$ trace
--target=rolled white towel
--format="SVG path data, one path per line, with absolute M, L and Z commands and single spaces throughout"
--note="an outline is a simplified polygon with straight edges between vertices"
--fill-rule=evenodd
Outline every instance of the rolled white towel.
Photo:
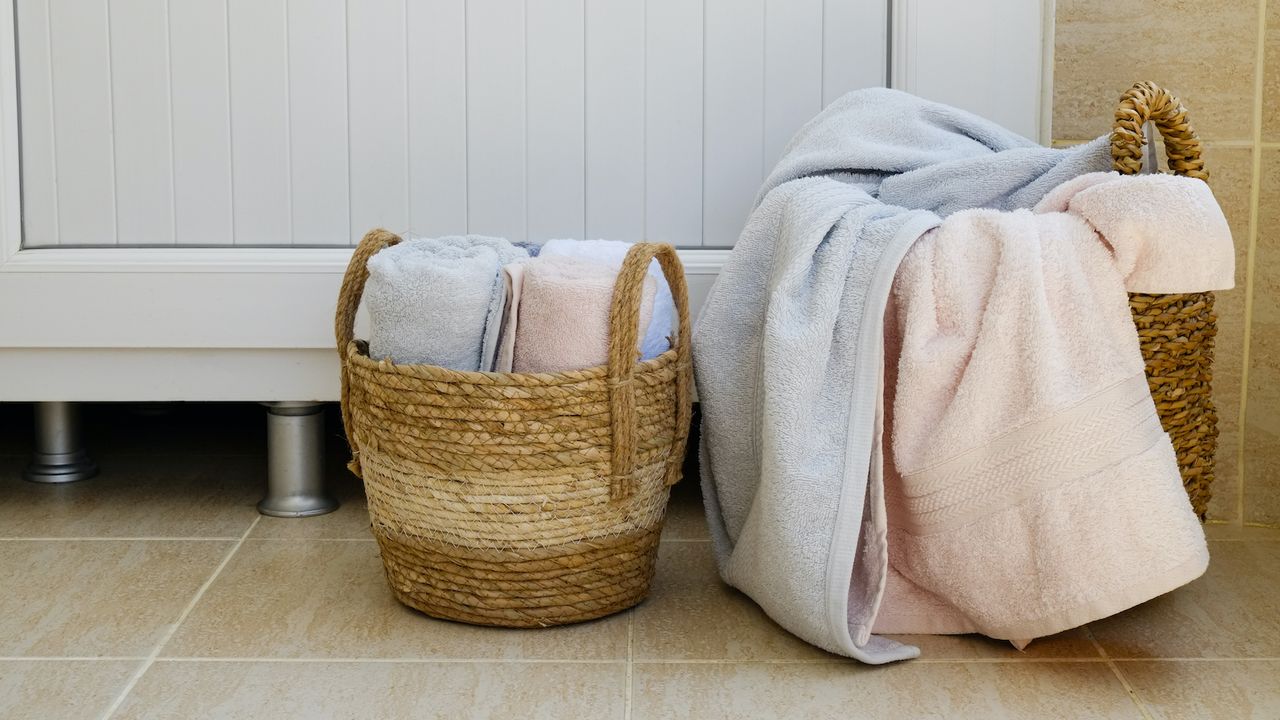
M 504 265 L 529 256 L 503 239 L 479 236 L 410 239 L 376 253 L 368 263 L 369 276 L 364 295 L 371 321 L 369 340 L 370 357 L 406 364 L 430 364 L 457 370 L 488 370 L 492 366 L 501 321 L 504 296 L 500 272 Z

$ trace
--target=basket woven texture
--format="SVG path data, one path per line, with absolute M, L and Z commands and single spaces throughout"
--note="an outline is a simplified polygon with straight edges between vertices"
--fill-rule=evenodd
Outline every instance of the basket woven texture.
M 400 602 L 436 617 L 484 625 L 538 627 L 589 620 L 632 607 L 647 596 L 670 487 L 680 479 L 691 413 L 690 325 L 683 268 L 672 246 L 641 242 L 631 249 L 620 271 L 611 302 L 609 364 L 581 370 L 540 374 L 468 372 L 370 359 L 366 342 L 354 340 L 354 321 L 368 273 L 366 263 L 374 253 L 401 240 L 391 232 L 374 229 L 356 248 L 341 287 L 335 325 L 342 370 L 342 413 L 353 457 L 350 467 L 365 483 L 371 520 L 391 588 Z M 667 276 L 679 315 L 674 347 L 655 359 L 637 363 L 638 316 L 644 277 L 655 256 Z
M 1150 388 L 1162 424 L 1176 450 L 1182 478 L 1195 512 L 1203 519 L 1210 499 L 1218 434 L 1217 417 L 1212 398 L 1214 341 L 1217 329 L 1213 292 L 1173 294 L 1129 294 L 1132 316 L 1137 327 Z M 1161 134 L 1171 172 L 1208 181 L 1208 174 L 1204 167 L 1201 144 L 1186 117 L 1186 109 L 1174 95 L 1150 82 L 1139 82 L 1125 93 L 1117 109 L 1111 137 L 1113 168 L 1123 174 L 1138 174 L 1143 167 L 1144 126 L 1149 120 Z

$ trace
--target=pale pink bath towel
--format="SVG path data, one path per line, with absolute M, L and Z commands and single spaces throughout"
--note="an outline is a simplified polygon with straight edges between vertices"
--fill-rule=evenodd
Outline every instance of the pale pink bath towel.
M 608 358 L 610 311 L 618 268 L 602 263 L 566 256 L 543 255 L 524 263 L 518 294 L 518 310 L 512 352 L 512 370 L 516 372 L 552 372 L 587 368 L 607 363 Z M 656 285 L 651 277 L 645 277 L 638 327 L 646 328 L 652 316 Z
M 885 473 L 891 570 L 875 631 L 886 633 L 980 633 L 1019 645 L 1123 610 L 1198 578 L 1209 561 L 1203 534 L 1182 487 L 1174 453 L 1149 394 L 1126 292 L 1187 292 L 1231 288 L 1234 255 L 1228 226 L 1207 185 L 1197 180 L 1170 176 L 1125 177 L 1103 173 L 1074 180 L 1047 196 L 1035 212 L 975 210 L 956 213 L 918 241 L 898 268 L 886 323 Z

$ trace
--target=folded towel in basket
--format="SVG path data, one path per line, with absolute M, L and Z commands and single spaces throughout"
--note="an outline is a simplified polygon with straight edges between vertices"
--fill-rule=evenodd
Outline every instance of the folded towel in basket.
M 655 259 L 649 266 L 649 275 L 656 283 L 656 293 L 651 321 L 642 327 L 641 353 L 643 361 L 654 358 L 671 348 L 669 337 L 675 328 L 676 312 L 670 288 L 658 263 Z M 578 257 L 608 264 L 618 270 L 632 244 L 614 240 L 590 240 L 554 239 L 542 244 L 540 255 Z
M 526 263 L 516 262 L 504 266 L 502 271 L 504 298 L 504 307 L 501 322 L 497 350 L 492 370 L 496 372 L 509 372 L 513 370 L 514 351 L 519 308 L 523 283 L 523 276 Z
M 529 256 L 503 239 L 471 235 L 407 240 L 374 254 L 368 263 L 369 275 L 364 297 L 370 315 L 369 350 L 373 359 L 388 359 L 401 364 L 430 364 L 457 370 L 489 370 L 496 352 L 504 297 L 500 270 L 504 265 Z
M 577 257 L 558 256 L 544 252 L 540 256 L 525 263 L 519 271 L 518 318 L 515 325 L 511 369 L 515 372 L 553 372 L 586 368 L 605 364 L 608 358 L 613 291 L 619 268 Z M 640 327 L 646 327 L 652 318 L 656 285 L 651 277 L 646 277 L 642 293 Z
M 1201 292 L 1233 286 L 1234 250 L 1226 221 L 1206 183 L 1189 177 L 1100 174 L 1075 179 L 1050 193 L 1036 208 L 1043 212 L 971 210 L 952 215 L 917 241 L 898 268 L 886 323 L 886 425 L 892 447 L 884 450 L 891 573 L 875 631 L 886 633 L 960 633 L 976 631 L 1017 645 L 1100 619 L 1179 587 L 1202 574 L 1209 559 L 1202 531 L 1187 499 L 1172 445 L 1161 426 L 1148 386 L 1126 292 Z

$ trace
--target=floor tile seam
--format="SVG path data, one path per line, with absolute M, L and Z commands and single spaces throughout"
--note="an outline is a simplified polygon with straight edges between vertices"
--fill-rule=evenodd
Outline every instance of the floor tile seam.
M 1143 699 L 1132 684 L 1121 670 L 1117 663 L 1110 657 L 1105 648 L 1097 639 L 1090 627 L 1086 625 L 1084 631 L 1091 642 L 1105 661 L 1114 676 L 1122 686 L 1140 713 L 1144 720 L 1155 720 Z
M 132 662 L 146 660 L 147 656 L 18 656 L 0 656 L 0 662 L 47 662 L 51 663 L 64 662 Z
M 634 660 L 635 665 L 655 665 L 674 664 L 697 665 L 771 665 L 854 665 L 858 662 L 849 658 L 777 659 L 679 659 L 639 658 Z M 921 657 L 909 661 L 904 664 L 1055 664 L 1104 664 L 1107 660 L 1101 657 L 1023 658 L 1014 657 L 1006 658 L 933 658 Z
M 626 663 L 626 659 L 526 658 L 450 658 L 404 657 L 371 658 L 349 657 L 305 657 L 203 656 L 164 656 L 155 658 L 155 663 L 202 663 L 225 664 L 254 663 L 281 664 L 374 664 L 467 665 L 608 665 L 621 666 Z
M 1140 663 L 1144 662 L 1163 663 L 1175 662 L 1184 663 L 1204 662 L 1209 663 L 1246 662 L 1275 662 L 1280 661 L 1280 656 L 1229 656 L 1195 657 L 1188 656 L 1172 657 L 1147 657 L 1132 656 L 1128 657 L 1113 657 L 1109 659 L 1117 663 Z
M 634 688 L 633 681 L 634 659 L 634 624 L 635 610 L 630 608 L 627 612 L 627 646 L 626 650 L 624 720 L 631 720 L 633 713 L 633 706 Z
M 0 536 L 0 542 L 107 542 L 111 541 L 124 542 L 236 542 L 240 536 L 233 535 L 228 536 L 116 536 L 100 535 L 102 536 L 72 536 L 68 537 L 50 536 Z
M 205 594 L 227 566 L 262 518 L 258 515 L 244 531 L 237 542 L 235 542 L 209 576 L 198 588 L 176 619 L 161 636 L 148 656 L 132 674 L 119 694 L 102 715 L 103 720 L 108 720 L 113 717 L 140 680 L 154 663 L 164 648 L 201 600 Z
M 351 543 L 376 543 L 376 539 L 372 536 L 364 537 L 305 537 L 252 535 L 246 538 L 246 542 L 251 543 L 258 543 L 266 541 L 291 542 L 305 542 L 310 543 L 314 542 Z

